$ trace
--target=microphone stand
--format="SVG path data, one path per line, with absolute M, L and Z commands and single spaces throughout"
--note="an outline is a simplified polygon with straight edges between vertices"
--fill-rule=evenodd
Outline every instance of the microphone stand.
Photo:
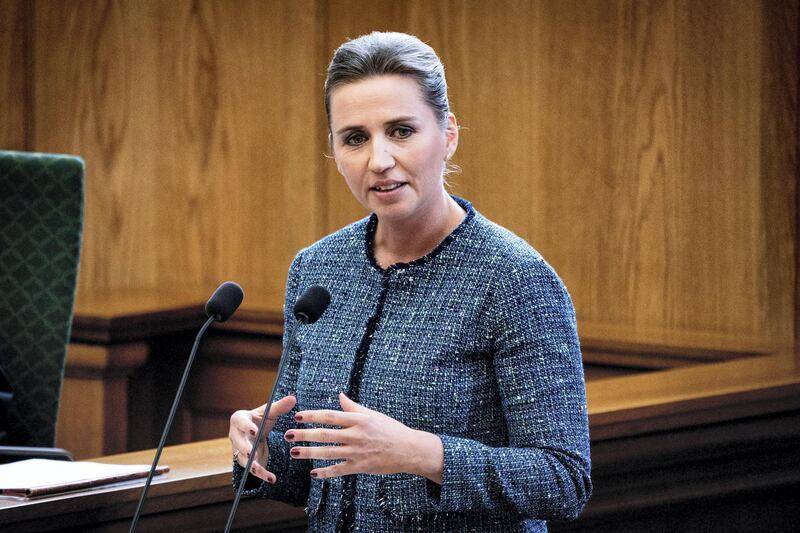
M 213 315 L 207 319 L 207 320 L 198 333 L 188 360 L 171 409 L 146 481 L 137 506 L 129 531 L 131 533 L 135 531 L 139 517 L 156 469 L 181 398 L 186 384 L 193 361 L 199 346 L 199 342 L 206 330 L 215 319 Z
M 250 469 L 255 456 L 255 449 L 261 441 L 278 384 L 281 378 L 289 349 L 294 340 L 294 333 L 296 328 L 299 323 L 307 323 L 307 317 L 302 314 L 296 315 L 297 321 L 293 323 L 287 337 L 287 345 L 284 347 L 275 380 L 267 403 L 265 409 L 264 414 L 254 441 L 254 446 L 249 456 L 243 472 L 227 522 L 224 532 L 229 533 L 232 526 L 233 522 Z

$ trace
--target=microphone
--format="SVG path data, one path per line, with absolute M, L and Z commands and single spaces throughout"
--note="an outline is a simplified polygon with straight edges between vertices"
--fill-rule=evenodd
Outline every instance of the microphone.
M 207 316 L 213 317 L 215 321 L 222 322 L 226 321 L 238 308 L 242 301 L 244 296 L 243 290 L 240 285 L 232 281 L 226 281 L 218 287 L 206 304 L 205 309 Z
M 254 441 L 254 446 L 261 441 L 278 384 L 280 382 L 290 346 L 294 339 L 297 324 L 311 324 L 317 321 L 325 311 L 329 305 L 331 297 L 327 289 L 318 285 L 313 285 L 305 290 L 295 303 L 293 307 L 293 316 L 297 321 L 289 325 L 290 329 L 286 338 L 286 344 L 283 348 L 281 358 L 275 380 L 265 410 L 264 414 Z M 229 533 L 231 528 L 252 463 L 256 453 L 250 453 L 234 499 L 225 529 L 225 533 Z
M 313 285 L 304 291 L 304 292 L 297 300 L 293 308 L 294 317 L 300 322 L 304 324 L 311 324 L 317 321 L 327 308 L 330 302 L 330 294 L 324 287 L 317 285 Z
M 144 503 L 168 435 L 188 378 L 189 372 L 198 348 L 200 340 L 211 323 L 215 321 L 223 322 L 232 316 L 242 302 L 244 296 L 243 289 L 236 282 L 228 281 L 221 284 L 214 292 L 206 304 L 205 309 L 208 318 L 197 335 L 176 394 L 145 484 L 138 503 L 129 531 L 131 533 L 135 531 Z

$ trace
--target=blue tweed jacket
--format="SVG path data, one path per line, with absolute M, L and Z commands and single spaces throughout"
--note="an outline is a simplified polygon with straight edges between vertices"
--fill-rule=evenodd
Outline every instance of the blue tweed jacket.
M 291 460 L 283 433 L 296 425 L 292 413 L 279 419 L 269 437 L 269 469 L 278 475 L 275 486 L 249 479 L 248 493 L 306 506 L 310 531 L 546 532 L 545 519 L 575 519 L 591 494 L 589 442 L 584 380 L 574 312 L 570 297 L 552 268 L 525 241 L 479 215 L 466 200 L 456 199 L 468 213 L 458 228 L 432 253 L 414 262 L 381 269 L 374 260 L 371 245 L 376 223 L 374 215 L 348 226 L 298 253 L 290 269 L 286 293 L 286 321 L 293 320 L 289 311 L 297 295 L 314 283 L 330 289 L 331 305 L 318 322 L 298 328 L 277 398 L 296 391 L 299 409 L 339 409 L 338 392 L 344 391 L 364 406 L 384 413 L 411 427 L 440 435 L 445 450 L 442 486 L 415 475 L 361 475 L 312 481 L 310 460 Z M 235 463 L 234 482 L 238 483 L 243 470 Z M 313 468 L 333 463 L 313 460 Z

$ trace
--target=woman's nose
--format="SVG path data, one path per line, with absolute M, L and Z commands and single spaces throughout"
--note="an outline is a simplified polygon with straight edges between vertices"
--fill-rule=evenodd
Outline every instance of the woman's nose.
M 381 140 L 374 140 L 371 145 L 371 150 L 369 164 L 369 168 L 373 173 L 380 174 L 393 167 L 395 162 L 391 152 L 391 144 Z

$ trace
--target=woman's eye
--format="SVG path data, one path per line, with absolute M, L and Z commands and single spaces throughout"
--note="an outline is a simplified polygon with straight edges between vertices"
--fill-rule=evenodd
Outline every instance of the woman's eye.
M 394 136 L 401 139 L 405 139 L 409 137 L 414 133 L 412 129 L 407 127 L 399 127 L 394 130 Z
M 352 146 L 357 146 L 364 143 L 366 140 L 366 135 L 360 134 L 355 134 L 348 136 L 345 140 L 345 144 Z

